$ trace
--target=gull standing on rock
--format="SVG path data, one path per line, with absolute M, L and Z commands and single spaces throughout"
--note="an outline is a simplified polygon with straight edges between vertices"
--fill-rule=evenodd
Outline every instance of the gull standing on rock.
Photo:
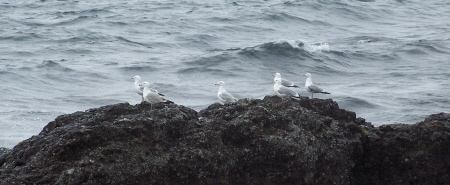
M 274 84 L 273 88 L 274 92 L 277 96 L 284 97 L 286 96 L 296 98 L 300 98 L 299 94 L 293 90 L 287 87 L 282 85 L 282 80 L 280 79 L 274 79 Z
M 288 87 L 298 87 L 298 86 L 294 84 L 294 82 L 281 78 L 281 74 L 277 72 L 273 74 L 274 78 L 274 83 L 276 79 L 280 79 L 281 81 L 281 85 Z
M 169 100 L 165 99 L 164 95 L 160 93 L 156 90 L 151 88 L 149 82 L 144 82 L 142 83 L 143 89 L 143 97 L 144 101 L 148 102 L 152 104 L 163 102 L 170 102 Z
M 311 93 L 311 98 L 313 98 L 313 94 L 316 93 L 329 94 L 331 94 L 322 90 L 324 89 L 322 89 L 317 86 L 313 84 L 312 79 L 312 75 L 310 73 L 306 73 L 305 76 L 307 77 L 305 83 L 305 87 L 306 91 L 307 91 Z
M 226 91 L 224 87 L 225 83 L 226 82 L 220 81 L 219 81 L 214 84 L 215 85 L 219 86 L 218 92 L 217 96 L 221 104 L 236 102 L 238 100 L 233 95 Z
M 142 80 L 140 76 L 138 75 L 136 75 L 131 78 L 134 79 L 134 87 L 137 94 L 141 96 L 141 101 L 144 101 L 143 94 L 143 92 L 144 88 L 142 84 Z

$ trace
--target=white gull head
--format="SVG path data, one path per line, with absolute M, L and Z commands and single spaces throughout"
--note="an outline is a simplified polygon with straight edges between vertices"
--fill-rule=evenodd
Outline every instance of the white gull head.
M 225 82 L 223 81 L 219 81 L 217 82 L 213 85 L 220 86 L 224 86 L 225 84 Z
M 141 77 L 138 75 L 136 75 L 131 78 L 134 79 L 135 82 L 140 82 L 141 81 Z
M 277 72 L 273 74 L 274 80 L 275 82 L 276 79 L 280 79 L 281 81 L 281 74 Z

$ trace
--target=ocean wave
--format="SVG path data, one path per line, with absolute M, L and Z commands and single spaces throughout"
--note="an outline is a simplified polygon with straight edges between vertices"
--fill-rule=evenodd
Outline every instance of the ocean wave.
M 70 68 L 62 66 L 62 65 L 57 62 L 56 62 L 52 60 L 45 60 L 40 64 L 36 66 L 36 68 L 50 70 L 54 70 L 64 72 L 73 72 L 74 70 Z
M 80 23 L 85 21 L 94 19 L 98 17 L 97 15 L 81 15 L 74 18 L 66 20 L 62 20 L 54 23 L 50 23 L 46 24 L 47 23 L 42 23 L 42 25 L 49 26 L 63 26 L 67 25 L 80 24 Z
M 362 35 L 364 36 L 358 36 L 350 37 L 346 39 L 344 39 L 352 43 L 362 44 L 371 43 L 379 42 L 394 43 L 399 42 L 398 40 L 386 37 L 374 36 L 366 35 Z
M 194 67 L 201 66 L 205 67 L 216 66 L 221 65 L 221 64 L 234 59 L 235 58 L 232 53 L 225 52 L 225 53 L 216 54 L 211 56 L 204 56 L 194 59 L 196 60 L 186 62 L 184 63 L 188 66 L 192 66 Z
M 39 34 L 35 33 L 27 33 L 21 32 L 17 32 L 13 35 L 7 36 L 0 36 L 0 40 L 7 41 L 27 41 L 35 39 L 40 39 L 42 38 Z
M 63 52 L 70 54 L 92 54 L 95 52 L 92 50 L 88 49 L 85 47 L 81 47 L 77 48 L 73 48 L 64 50 Z
M 114 13 L 108 9 L 111 7 L 105 7 L 101 8 L 93 8 L 81 10 L 75 10 L 61 11 L 57 11 L 51 14 L 60 17 L 68 16 L 72 15 L 79 16 L 90 16 L 102 14 L 105 14 Z
M 311 44 L 296 40 L 290 40 L 288 41 L 282 40 L 279 41 L 269 42 L 259 45 L 252 47 L 243 48 L 237 51 L 238 55 L 247 57 L 248 58 L 254 58 L 263 61 L 271 62 L 281 60 L 292 61 L 301 66 L 315 65 L 313 63 L 327 63 L 332 65 L 336 64 L 340 64 L 347 65 L 343 62 L 341 62 L 335 58 L 330 57 L 329 54 L 333 54 L 340 57 L 345 56 L 343 52 L 332 50 L 330 49 L 330 45 L 327 43 L 313 43 Z
M 118 37 L 114 37 L 118 40 L 128 44 L 142 46 L 146 48 L 151 48 L 153 47 L 148 44 L 140 42 L 134 41 L 131 40 L 121 36 L 116 36 Z
M 427 53 L 426 51 L 420 48 L 410 47 L 404 47 L 395 51 L 397 53 L 404 53 L 408 55 L 408 56 L 417 55 L 426 55 Z
M 106 21 L 105 23 L 110 25 L 113 26 L 127 26 L 131 24 L 129 22 L 117 21 Z
M 79 32 L 81 32 L 76 35 L 72 35 L 69 37 L 64 38 L 60 38 L 52 39 L 53 42 L 60 43 L 89 43 L 101 41 L 110 41 L 114 40 L 114 38 L 108 35 L 106 35 L 102 33 L 94 32 L 88 30 L 84 30 L 79 30 Z
M 416 40 L 418 41 L 411 42 L 404 45 L 403 48 L 412 48 L 409 50 L 414 51 L 418 51 L 422 53 L 431 52 L 435 53 L 450 54 L 449 49 L 449 48 L 445 46 L 438 43 L 440 41 L 422 40 Z
M 263 19 L 271 21 L 279 21 L 292 23 L 296 22 L 302 24 L 306 24 L 327 26 L 331 26 L 331 24 L 323 21 L 317 20 L 311 20 L 304 18 L 298 16 L 292 15 L 286 12 L 279 12 L 273 13 L 275 12 L 271 12 L 269 13 L 265 13 Z
M 13 20 L 16 22 L 27 26 L 40 27 L 64 26 L 69 25 L 76 25 L 86 21 L 92 20 L 96 20 L 99 16 L 104 14 L 111 13 L 113 13 L 105 8 L 99 9 L 95 8 L 93 9 L 82 10 L 74 11 L 63 11 L 49 12 L 48 11 L 47 16 L 52 16 L 56 18 L 52 19 L 37 19 L 40 20 L 53 20 L 48 22 L 30 21 L 29 19 L 25 19 Z
M 215 43 L 213 42 L 218 40 L 218 38 L 217 37 L 211 34 L 188 34 L 188 35 L 176 38 L 179 40 L 183 41 L 183 45 L 187 45 L 191 47 L 202 48 L 211 48 L 212 43 Z
M 224 17 L 212 16 L 214 17 L 209 17 L 206 19 L 212 22 L 226 23 L 230 23 L 237 22 L 237 19 L 229 17 Z
M 192 67 L 183 69 L 177 71 L 177 73 L 182 74 L 192 74 L 205 73 L 209 73 L 215 76 L 224 76 L 231 77 L 238 76 L 236 73 L 230 70 L 216 68 L 208 67 Z
M 304 43 L 300 42 L 276 41 L 272 42 L 268 42 L 257 46 L 244 48 L 239 51 L 238 52 L 239 55 L 243 55 L 243 56 L 260 58 L 269 55 L 285 57 L 291 57 L 310 58 L 312 55 L 307 51 L 303 48 Z
M 34 56 L 37 54 L 33 52 L 23 51 L 12 51 L 14 52 L 10 52 L 9 54 L 23 57 L 25 56 L 32 57 L 30 56 Z
M 330 45 L 327 43 L 317 43 L 319 44 L 315 44 L 307 45 L 307 47 L 305 47 L 305 49 L 311 52 L 322 51 L 330 51 Z
M 44 84 L 48 84 L 47 79 L 57 81 L 83 82 L 87 82 L 91 81 L 94 82 L 98 80 L 110 79 L 109 77 L 103 74 L 89 71 L 77 70 L 65 66 L 60 63 L 64 62 L 69 63 L 64 59 L 58 61 L 52 60 L 46 60 L 41 63 L 34 66 L 24 66 L 13 70 L 17 72 L 23 73 L 23 71 L 27 71 L 30 76 L 25 78 L 31 78 L 36 75 L 44 78 L 37 78 L 40 79 L 39 83 Z
M 134 65 L 136 66 L 129 66 L 119 67 L 119 71 L 120 70 L 124 72 L 146 72 L 157 71 L 158 69 L 158 68 L 150 66 L 138 66 Z
M 329 55 L 328 51 L 335 52 L 329 49 L 329 45 L 319 44 L 315 45 L 316 48 L 308 51 L 307 47 L 311 47 L 300 41 L 282 41 L 267 42 L 256 46 L 241 48 L 233 48 L 221 50 L 214 50 L 214 54 L 197 58 L 184 63 L 185 67 L 179 70 L 178 73 L 186 74 L 187 73 L 213 73 L 220 75 L 234 76 L 252 71 L 252 72 L 264 70 L 268 70 L 273 72 L 273 70 L 288 71 L 297 71 L 300 69 L 315 72 L 326 73 L 330 74 L 337 73 L 343 73 L 345 67 L 350 66 L 346 62 L 327 55 Z M 322 51 L 327 53 L 317 52 Z
M 185 63 L 185 67 L 181 69 L 180 68 L 176 73 L 183 74 L 210 73 L 216 75 L 236 76 L 234 70 L 230 70 L 229 68 L 233 68 L 234 65 L 239 65 L 240 62 L 237 59 L 233 54 L 227 53 L 221 53 L 221 54 L 209 56 L 201 57 Z
M 337 97 L 339 105 L 344 108 L 361 109 L 361 108 L 374 109 L 379 108 L 380 106 L 374 103 L 372 103 L 367 100 L 361 99 L 362 98 L 351 97 L 346 96 L 346 97 Z
M 97 96 L 83 95 L 68 95 L 70 96 L 66 96 L 58 98 L 58 100 L 59 100 L 66 103 L 74 103 L 80 105 L 81 105 L 86 109 L 93 105 L 105 105 L 115 103 L 120 103 L 124 102 L 119 99 L 102 96 L 99 95 Z
M 450 54 L 449 49 L 444 42 L 445 41 L 427 40 L 414 40 L 416 41 L 411 41 L 403 43 L 394 50 L 394 53 L 405 53 L 405 54 L 414 56 L 415 55 L 421 55 L 442 54 Z

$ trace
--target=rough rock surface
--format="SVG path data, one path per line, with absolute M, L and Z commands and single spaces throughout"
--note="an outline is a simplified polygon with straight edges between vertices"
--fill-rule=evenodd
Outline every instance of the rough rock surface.
M 7 148 L 0 147 L 0 158 L 4 155 L 9 151 L 11 151 Z
M 9 152 L 0 158 L 0 184 L 134 184 L 258 184 L 365 185 L 442 184 L 449 182 L 449 147 L 450 135 L 448 114 L 434 115 L 422 122 L 415 125 L 391 125 L 375 128 L 351 112 L 340 109 L 336 103 L 331 100 L 307 99 L 295 100 L 267 97 L 263 100 L 241 100 L 236 103 L 226 105 L 214 104 L 198 113 L 186 107 L 173 104 L 158 104 L 151 106 L 146 103 L 137 105 L 117 104 L 61 116 L 46 126 L 40 134 L 20 143 Z
M 374 185 L 425 185 L 429 184 L 436 185 L 445 185 L 450 184 L 450 114 L 441 113 L 432 115 L 427 118 L 423 121 L 413 125 L 397 124 L 384 125 L 371 130 L 367 137 L 363 137 L 364 155 L 357 158 L 358 164 L 355 168 L 354 180 L 355 184 Z

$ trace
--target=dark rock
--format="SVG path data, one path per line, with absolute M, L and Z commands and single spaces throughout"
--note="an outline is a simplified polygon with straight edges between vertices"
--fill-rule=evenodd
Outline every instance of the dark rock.
M 443 173 L 448 167 L 444 155 L 448 154 L 449 130 L 448 115 L 435 115 L 416 125 L 395 125 L 376 128 L 351 112 L 342 109 L 332 100 L 307 99 L 293 100 L 274 97 L 267 97 L 262 100 L 241 100 L 236 103 L 224 105 L 214 104 L 198 113 L 192 109 L 173 104 L 158 104 L 151 106 L 146 103 L 137 105 L 117 104 L 61 116 L 46 126 L 40 134 L 20 143 L 0 159 L 0 184 L 191 184 L 312 184 L 316 185 L 343 184 L 405 184 L 423 181 L 410 181 L 413 175 L 419 179 L 433 172 L 437 179 L 427 184 L 437 184 L 450 178 Z M 414 162 L 409 166 L 397 166 L 405 156 Z M 416 169 L 402 169 L 408 167 L 421 167 Z M 399 153 L 407 150 L 413 153 Z M 419 131 L 423 128 L 428 131 Z
M 6 153 L 10 151 L 10 149 L 2 147 L 0 147 L 0 161 L 2 157 L 2 156 L 6 154 Z
M 394 185 L 440 185 L 449 184 L 450 180 L 450 114 L 441 113 L 432 115 L 425 119 L 425 121 L 410 125 L 398 124 L 384 125 L 374 129 L 370 130 L 371 133 L 362 139 L 364 147 L 364 155 L 357 158 L 358 163 L 354 169 L 354 184 L 377 185 L 386 185 L 390 184 Z
M 206 129 L 198 133 L 210 133 L 219 141 L 217 150 L 221 150 L 226 153 L 227 161 L 233 161 L 233 164 L 226 164 L 228 171 L 223 172 L 229 178 L 226 184 L 344 184 L 349 181 L 351 170 L 354 164 L 351 159 L 353 154 L 362 149 L 360 141 L 361 130 L 350 118 L 344 123 L 330 117 L 321 115 L 325 112 L 339 111 L 334 109 L 338 109 L 331 100 L 313 100 L 321 103 L 313 103 L 308 98 L 300 101 L 283 99 L 276 97 L 267 97 L 263 100 L 242 100 L 238 103 L 225 106 L 214 104 L 199 113 L 204 118 L 202 122 Z M 303 106 L 313 104 L 324 108 L 311 110 Z M 318 105 L 322 103 L 327 105 Z

